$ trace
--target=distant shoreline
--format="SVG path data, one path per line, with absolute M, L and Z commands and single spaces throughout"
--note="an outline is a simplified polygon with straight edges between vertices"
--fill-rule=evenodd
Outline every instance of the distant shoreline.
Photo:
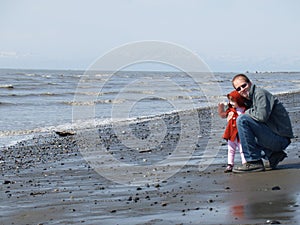
M 2 70 L 13 70 L 18 71 L 16 70 L 25 71 L 47 71 L 47 72 L 51 71 L 55 71 L 57 72 L 61 71 L 65 71 L 84 72 L 88 70 L 86 69 L 54 69 L 40 68 L 42 69 L 36 68 L 0 68 L 0 72 Z M 300 71 L 300 70 L 296 70 L 286 71 L 282 70 L 274 71 L 267 70 L 263 71 L 243 71 L 245 72 L 237 71 L 210 71 L 213 73 L 229 73 L 236 74 L 241 73 L 248 74 L 265 73 L 269 74 L 276 73 L 299 73 Z M 122 70 L 120 71 L 129 72 L 156 72 L 160 73 L 161 72 L 168 73 L 181 72 L 179 71 L 174 71 L 156 70 Z M 109 73 L 114 72 L 116 71 L 111 71 L 102 70 L 98 71 L 92 71 L 94 72 L 98 72 Z

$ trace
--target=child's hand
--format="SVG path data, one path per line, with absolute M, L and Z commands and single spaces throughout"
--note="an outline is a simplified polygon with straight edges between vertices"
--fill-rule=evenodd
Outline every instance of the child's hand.
M 231 120 L 234 115 L 234 113 L 233 112 L 229 112 L 227 116 L 227 122 Z
M 225 103 L 223 102 L 219 102 L 218 105 L 218 107 L 223 107 L 224 109 Z
M 219 104 L 218 102 L 218 113 L 221 118 L 226 118 L 225 103 L 224 102 L 220 102 Z

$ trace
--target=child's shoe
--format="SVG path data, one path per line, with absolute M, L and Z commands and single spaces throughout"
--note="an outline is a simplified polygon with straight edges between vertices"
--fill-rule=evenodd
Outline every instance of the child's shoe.
M 226 173 L 232 172 L 233 168 L 233 165 L 232 164 L 228 164 L 225 170 L 223 171 Z

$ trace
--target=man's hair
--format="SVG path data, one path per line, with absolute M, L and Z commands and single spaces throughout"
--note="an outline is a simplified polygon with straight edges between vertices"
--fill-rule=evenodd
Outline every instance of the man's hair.
M 244 74 L 238 74 L 234 76 L 232 80 L 232 85 L 234 81 L 239 78 L 243 78 L 245 82 L 250 83 L 250 79 Z

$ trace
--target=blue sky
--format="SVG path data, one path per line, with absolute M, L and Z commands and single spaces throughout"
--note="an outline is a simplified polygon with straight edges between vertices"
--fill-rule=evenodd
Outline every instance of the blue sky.
M 171 42 L 185 47 L 200 56 L 213 71 L 300 71 L 300 1 L 296 0 L 105 0 L 0 0 L 0 68 L 53 69 L 85 69 L 99 57 L 114 48 L 127 43 L 146 40 L 154 40 Z

